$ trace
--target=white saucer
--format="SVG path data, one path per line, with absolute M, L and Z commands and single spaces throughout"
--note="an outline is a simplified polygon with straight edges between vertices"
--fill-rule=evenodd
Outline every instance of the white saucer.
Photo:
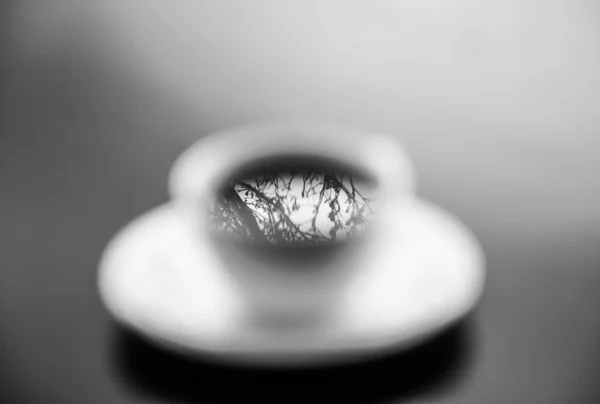
M 102 258 L 99 274 L 99 289 L 102 300 L 116 320 L 142 336 L 162 346 L 192 355 L 208 355 L 222 360 L 247 363 L 329 363 L 372 354 L 388 349 L 400 350 L 410 347 L 445 329 L 468 313 L 480 297 L 484 282 L 484 259 L 481 248 L 470 232 L 457 219 L 430 203 L 420 200 L 404 226 L 401 241 L 399 235 L 387 238 L 384 245 L 367 258 L 367 267 L 349 288 L 335 317 L 323 327 L 302 329 L 268 329 L 250 321 L 235 286 L 211 251 L 197 244 L 190 228 L 169 204 L 160 206 L 139 217 L 122 230 L 108 246 Z

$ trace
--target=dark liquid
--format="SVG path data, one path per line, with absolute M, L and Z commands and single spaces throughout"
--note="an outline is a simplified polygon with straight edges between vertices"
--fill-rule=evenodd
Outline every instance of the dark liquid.
M 212 223 L 219 234 L 244 243 L 255 245 L 284 247 L 323 246 L 357 237 L 365 231 L 372 217 L 372 206 L 375 182 L 366 176 L 336 162 L 294 157 L 287 157 L 262 161 L 233 174 L 217 193 L 210 211 Z

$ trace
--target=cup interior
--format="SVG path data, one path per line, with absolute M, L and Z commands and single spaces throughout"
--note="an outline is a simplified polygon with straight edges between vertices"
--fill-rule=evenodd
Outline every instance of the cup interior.
M 221 242 L 232 243 L 248 252 L 254 251 L 278 257 L 285 256 L 297 259 L 321 256 L 328 251 L 333 252 L 359 239 L 367 230 L 376 209 L 377 181 L 372 175 L 351 164 L 315 155 L 286 154 L 267 157 L 248 162 L 229 171 L 214 191 L 206 213 L 210 217 L 209 224 L 213 233 Z

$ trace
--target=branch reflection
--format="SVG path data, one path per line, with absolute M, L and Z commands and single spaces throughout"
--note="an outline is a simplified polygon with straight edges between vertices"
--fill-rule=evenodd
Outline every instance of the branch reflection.
M 243 174 L 230 181 L 215 198 L 210 213 L 213 225 L 221 232 L 232 236 L 237 240 L 257 242 L 277 245 L 284 244 L 316 244 L 354 237 L 362 233 L 368 224 L 373 213 L 371 205 L 373 197 L 369 193 L 369 184 L 364 180 L 349 173 L 315 170 L 298 170 L 296 171 L 268 171 Z

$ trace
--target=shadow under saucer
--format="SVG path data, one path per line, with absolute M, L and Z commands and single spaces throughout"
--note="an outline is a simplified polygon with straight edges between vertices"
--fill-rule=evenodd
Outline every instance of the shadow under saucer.
M 361 404 L 397 401 L 413 398 L 438 396 L 458 387 L 472 361 L 474 346 L 472 325 L 468 317 L 433 339 L 410 350 L 374 357 L 366 361 L 356 361 L 351 364 L 309 368 L 274 368 L 242 367 L 222 364 L 210 356 L 190 358 L 169 352 L 150 344 L 126 330 L 117 327 L 112 347 L 115 372 L 119 381 L 137 395 L 187 402 L 204 402 L 227 403 L 252 402 L 268 404 L 286 402 L 292 399 L 310 403 L 328 403 L 337 402 Z

